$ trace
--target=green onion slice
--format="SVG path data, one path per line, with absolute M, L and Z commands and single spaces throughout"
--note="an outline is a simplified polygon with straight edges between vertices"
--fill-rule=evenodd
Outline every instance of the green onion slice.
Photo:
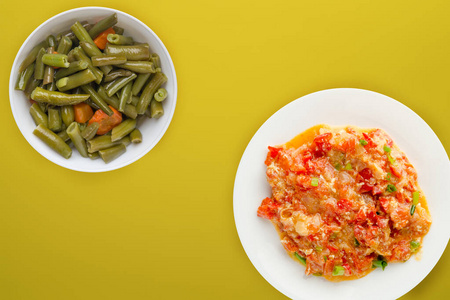
M 382 268 L 383 272 L 385 268 L 388 264 L 386 261 L 382 260 L 376 260 L 372 261 L 372 268 Z
M 420 193 L 419 191 L 415 191 L 414 193 L 413 191 L 413 204 L 416 205 L 419 203 Z
M 345 169 L 348 170 L 352 170 L 352 167 L 351 163 L 347 163 L 345 166 Z
M 334 276 L 341 276 L 345 274 L 345 270 L 344 267 L 340 266 L 334 266 L 332 274 Z
M 410 212 L 411 217 L 413 215 L 415 211 L 416 205 L 413 204 L 411 207 Z
M 388 184 L 386 190 L 386 191 L 391 193 L 397 191 L 396 187 L 394 187 L 396 186 L 392 184 Z
M 306 258 L 301 257 L 296 251 L 294 254 L 297 259 L 304 265 L 306 266 Z
M 313 186 L 317 187 L 319 182 L 319 178 L 315 177 L 314 176 L 311 180 L 311 186 Z
M 385 145 L 383 148 L 384 151 L 388 153 L 392 152 L 391 151 L 391 148 L 389 146 Z
M 416 241 L 414 241 L 414 240 L 410 242 L 410 246 L 411 250 L 416 251 L 420 246 L 420 242 Z
M 386 176 L 386 180 L 389 181 L 391 180 L 391 177 L 392 175 L 389 171 Z
M 359 141 L 360 145 L 364 146 L 368 144 L 368 142 L 366 140 L 362 139 L 360 140 Z

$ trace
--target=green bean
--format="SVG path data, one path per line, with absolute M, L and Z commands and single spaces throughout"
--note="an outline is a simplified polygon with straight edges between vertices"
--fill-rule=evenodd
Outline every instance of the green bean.
M 72 49 L 71 49 L 67 55 L 68 57 L 68 61 L 71 63 L 77 61 L 77 59 L 74 54 L 74 50 L 76 48 L 74 48 Z
M 89 98 L 89 99 L 84 102 L 93 108 L 93 110 L 97 110 L 101 108 L 96 104 Z
M 132 95 L 130 104 L 134 106 L 136 106 L 139 100 L 139 97 L 138 96 L 134 96 Z
M 25 96 L 29 99 L 32 92 L 32 91 L 42 83 L 42 80 L 37 80 L 39 79 L 31 78 L 33 79 L 29 80 L 24 91 Z
M 56 36 L 50 35 L 48 36 L 47 36 L 46 40 L 49 47 L 54 47 L 55 49 L 57 45 L 57 41 L 55 37 Z
M 50 66 L 46 65 L 44 69 L 44 71 L 43 84 L 46 85 L 54 81 L 54 68 Z M 47 50 L 47 54 L 51 54 L 54 52 L 54 48 L 52 47 L 48 47 Z
M 93 44 L 95 44 L 94 43 L 91 37 L 84 27 L 77 21 L 71 26 L 71 29 L 77 38 L 80 42 L 87 42 Z
M 42 80 L 44 76 L 44 71 L 45 67 L 43 62 L 42 61 L 42 56 L 46 53 L 45 48 L 41 48 L 38 53 L 36 59 L 35 63 L 34 78 L 37 79 Z
M 61 117 L 64 124 L 68 127 L 74 120 L 74 109 L 72 105 L 63 105 L 65 106 L 61 106 Z
M 43 112 L 46 113 L 48 109 L 49 104 L 47 103 L 41 102 L 37 102 L 37 103 Z
M 134 42 L 132 37 L 128 37 L 118 34 L 108 34 L 107 37 L 107 41 L 112 44 L 117 45 L 132 45 Z
M 97 153 L 99 152 L 95 152 L 93 153 L 88 153 L 88 157 L 92 160 L 94 160 L 100 158 L 99 154 Z
M 160 68 L 161 66 L 160 62 L 160 58 L 158 54 L 156 53 L 152 53 L 151 56 L 151 60 L 153 63 L 155 67 L 156 68 Z
M 94 66 L 98 66 L 115 65 L 124 64 L 127 60 L 125 56 L 123 55 L 119 55 L 113 54 L 115 55 L 108 55 L 92 56 L 91 59 Z
M 66 131 L 69 137 L 80 154 L 80 155 L 84 157 L 88 157 L 87 154 L 87 149 L 86 142 L 81 135 L 79 124 L 76 122 L 72 122 L 68 127 Z
M 90 69 L 86 69 L 86 70 L 81 71 L 67 77 L 62 78 L 57 81 L 56 84 L 59 90 L 62 92 L 87 84 L 96 80 L 96 76 L 95 75 Z
M 120 112 L 124 112 L 126 104 L 128 103 L 128 99 L 132 96 L 131 95 L 132 82 L 128 82 L 122 89 L 122 91 L 119 98 L 119 110 Z
M 72 149 L 65 143 L 63 139 L 43 125 L 41 124 L 40 124 L 34 129 L 33 134 L 35 135 L 66 159 L 70 158 L 72 153 Z
M 30 113 L 32 117 L 36 124 L 37 125 L 42 124 L 46 127 L 48 127 L 48 119 L 47 115 L 43 112 L 37 103 L 33 103 L 33 104 L 30 108 Z
M 22 73 L 27 67 L 35 61 L 38 53 L 42 47 L 46 48 L 49 46 L 48 45 L 46 41 L 42 41 L 42 42 L 35 46 L 30 52 L 27 56 L 22 62 L 18 70 L 18 73 Z
M 104 73 L 97 68 L 93 66 L 91 61 L 89 57 L 86 55 L 81 47 L 76 47 L 75 49 L 74 47 L 73 53 L 74 57 L 78 60 L 80 60 L 84 61 L 88 63 L 88 68 L 95 74 L 97 79 L 96 79 L 95 83 L 100 84 L 102 80 Z
M 150 52 L 148 44 L 126 45 L 119 45 L 107 44 L 104 50 L 105 54 L 123 54 L 126 56 L 127 60 L 132 60 L 136 61 L 143 60 L 149 60 L 150 56 Z
M 87 126 L 87 123 L 78 123 L 78 124 L 80 131 L 84 130 Z
M 137 73 L 156 73 L 156 70 L 153 64 L 153 62 L 147 61 L 128 61 L 124 63 L 119 65 L 118 67 L 125 69 L 127 69 Z
M 131 71 L 122 69 L 117 69 L 112 71 L 106 75 L 105 76 L 103 80 L 105 83 L 110 82 L 119 77 L 125 77 L 129 76 L 133 74 Z
M 159 67 L 155 69 L 156 71 L 156 73 L 161 73 L 162 71 L 163 70 Z
M 65 36 L 72 40 L 71 41 L 75 46 L 79 42 L 75 35 L 71 29 L 58 33 L 56 37 L 58 41 L 62 41 L 60 40 Z M 86 21 L 79 22 L 88 32 L 92 27 L 93 26 Z
M 68 54 L 72 47 L 73 42 L 72 41 L 69 37 L 65 36 L 63 36 L 59 42 L 57 49 L 57 52 L 60 54 Z
M 149 105 L 151 100 L 152 100 L 154 94 L 160 87 L 163 84 L 167 81 L 167 77 L 162 73 L 156 73 L 149 82 L 144 89 L 141 94 L 138 104 L 136 105 L 136 109 L 138 114 L 143 114 L 146 110 Z
M 99 154 L 105 163 L 108 163 L 115 159 L 121 155 L 126 152 L 126 146 L 122 144 L 120 144 L 107 149 L 106 149 L 98 151 Z
M 58 132 L 61 130 L 62 126 L 62 122 L 60 114 L 59 109 L 58 107 L 52 107 L 48 109 L 48 129 L 52 130 L 54 132 Z
M 95 44 L 92 44 L 81 40 L 80 45 L 86 54 L 87 56 L 91 57 L 96 56 L 100 56 L 104 55 L 98 48 Z M 112 70 L 112 66 L 111 66 L 104 65 L 99 67 L 102 72 L 106 75 Z
M 114 95 L 110 97 L 106 94 L 106 91 L 103 86 L 100 86 L 97 91 L 100 96 L 110 105 L 117 110 L 118 110 L 119 106 L 119 102 L 118 98 Z M 125 107 L 125 108 L 123 113 L 128 117 L 134 119 L 137 117 L 136 107 L 132 105 L 128 104 Z
M 114 13 L 113 14 L 100 20 L 89 30 L 89 34 L 92 39 L 96 38 L 100 33 L 113 26 L 117 23 L 117 15 L 118 14 Z
M 167 98 L 168 94 L 167 90 L 163 88 L 159 88 L 161 89 L 158 89 L 156 93 L 154 95 L 154 99 L 159 102 L 161 102 L 165 100 Z
M 97 92 L 102 98 L 104 100 L 110 105 L 112 106 L 116 109 L 118 109 L 119 100 L 117 96 L 115 95 L 109 96 L 107 95 L 105 87 L 102 85 L 100 85 L 97 90 Z M 114 103 L 114 105 L 112 104 L 110 103 Z M 115 105 L 116 104 L 118 105 Z
M 70 64 L 67 59 L 67 55 L 63 54 L 44 54 L 42 57 L 42 62 L 46 65 L 54 67 L 68 68 Z
M 113 95 L 122 88 L 128 83 L 135 79 L 137 75 L 133 73 L 133 74 L 127 77 L 121 77 L 117 79 L 116 79 L 106 88 L 106 92 L 108 96 L 112 96 Z
M 56 91 L 57 89 L 55 81 L 52 81 L 52 82 L 46 85 L 46 89 L 50 91 Z
M 163 106 L 162 108 L 162 103 L 157 101 L 154 99 L 153 98 L 150 104 L 150 117 L 153 118 L 160 118 L 164 113 Z
M 49 91 L 37 86 L 31 94 L 31 99 L 38 102 L 43 102 L 58 106 L 67 105 L 72 105 L 77 104 L 86 100 L 90 97 L 86 94 L 69 94 L 53 91 Z
M 135 128 L 130 134 L 129 136 L 132 143 L 136 144 L 137 143 L 141 143 L 142 141 L 142 134 L 138 128 Z
M 65 142 L 69 141 L 70 139 L 66 131 L 67 130 L 63 130 L 57 133 L 57 135 Z
M 135 129 L 136 125 L 136 120 L 134 119 L 127 119 L 123 121 L 118 125 L 112 129 L 111 134 L 111 141 L 116 141 L 121 139 L 127 135 Z
M 88 141 L 95 137 L 96 134 L 99 128 L 99 123 L 95 122 L 94 122 L 90 124 L 81 132 L 81 136 L 87 141 Z
M 22 72 L 19 74 L 18 80 L 17 78 L 15 89 L 24 91 L 28 82 L 33 75 L 35 67 L 35 63 L 32 63 Z
M 97 151 L 109 148 L 116 145 L 123 144 L 127 141 L 126 140 L 127 138 L 129 142 L 129 137 L 124 137 L 126 138 L 113 142 L 111 139 L 111 135 L 102 135 L 94 138 L 88 141 L 87 140 L 87 144 L 88 152 L 91 153 L 97 152 Z
M 107 104 L 97 92 L 89 85 L 84 85 L 80 87 L 84 92 L 90 95 L 90 99 L 98 106 L 101 108 L 100 109 L 108 115 L 110 116 L 113 115 L 113 111 L 109 108 Z
M 85 61 L 79 60 L 81 61 L 75 61 L 71 63 L 70 64 L 68 68 L 63 69 L 59 69 L 56 73 L 54 78 L 57 80 L 62 79 L 60 78 L 66 77 L 80 71 L 84 70 L 88 68 L 89 64 Z
M 152 73 L 142 73 L 138 74 L 136 79 L 133 83 L 132 91 L 132 95 L 137 96 L 139 93 L 142 89 L 147 81 L 150 77 Z
M 122 35 L 124 33 L 124 29 L 121 27 L 117 26 L 113 26 L 113 28 L 116 34 L 118 34 Z

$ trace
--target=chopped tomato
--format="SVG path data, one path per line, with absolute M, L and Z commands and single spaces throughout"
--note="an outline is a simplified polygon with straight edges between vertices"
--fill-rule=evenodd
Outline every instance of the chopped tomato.
M 277 208 L 278 206 L 275 201 L 271 198 L 267 197 L 262 202 L 259 208 L 258 207 L 257 215 L 260 217 L 268 219 L 271 219 L 277 215 Z
M 328 132 L 320 135 L 314 138 L 313 142 L 315 143 L 316 147 L 316 153 L 319 155 L 323 155 L 330 150 L 331 150 L 330 139 L 332 138 L 332 134 Z
M 266 165 L 270 165 L 271 162 L 276 158 L 279 153 L 281 149 L 280 148 L 268 146 L 268 151 L 269 149 L 265 163 Z

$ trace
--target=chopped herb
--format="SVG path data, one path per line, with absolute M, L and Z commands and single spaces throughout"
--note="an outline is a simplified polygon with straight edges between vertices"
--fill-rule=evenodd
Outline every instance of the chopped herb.
M 339 170 L 337 171 L 341 170 L 342 166 L 340 163 L 336 163 L 338 164 L 334 164 L 336 165 L 334 166 L 336 170 Z
M 357 237 L 354 238 L 354 243 L 356 247 L 359 247 L 360 245 L 359 241 L 355 238 Z
M 410 212 L 411 217 L 413 215 L 415 211 L 416 205 L 413 204 L 411 207 Z
M 349 163 L 348 162 L 345 166 L 345 169 L 348 170 L 352 170 L 352 165 Z
M 391 193 L 397 191 L 396 187 L 394 186 L 396 185 L 388 184 L 386 190 L 386 191 Z
M 364 146 L 368 144 L 368 142 L 366 140 L 362 139 L 360 140 L 359 141 L 360 145 Z
M 313 186 L 317 187 L 319 182 L 319 178 L 315 177 L 314 176 L 311 180 L 311 186 Z
M 372 268 L 382 268 L 383 272 L 385 268 L 388 264 L 385 260 L 384 260 L 373 260 L 372 263 Z
M 322 276 L 322 273 L 320 272 L 316 272 L 318 273 L 314 273 L 311 275 L 316 276 Z
M 420 246 L 420 242 L 416 241 L 414 241 L 414 240 L 410 242 L 410 246 L 411 250 L 416 251 Z
M 315 247 L 316 251 L 321 252 L 323 249 L 323 247 L 319 246 L 317 246 Z
M 389 161 L 392 165 L 395 165 L 395 160 L 388 152 L 387 157 Z
M 341 276 L 345 274 L 345 270 L 344 267 L 340 266 L 334 266 L 332 274 L 334 276 Z
M 385 145 L 383 148 L 384 151 L 388 153 L 392 152 L 391 151 L 391 148 L 389 146 Z
M 324 262 L 326 262 L 328 258 L 326 257 L 328 256 L 323 256 Z
M 414 193 L 413 191 L 413 204 L 416 205 L 419 203 L 420 193 L 419 191 L 415 191 Z
M 297 259 L 304 265 L 306 266 L 306 258 L 301 257 L 296 251 L 294 254 Z
M 337 236 L 337 232 L 333 232 L 330 236 L 330 239 L 335 239 Z
M 389 181 L 391 180 L 391 177 L 392 175 L 389 171 L 386 176 L 386 180 Z

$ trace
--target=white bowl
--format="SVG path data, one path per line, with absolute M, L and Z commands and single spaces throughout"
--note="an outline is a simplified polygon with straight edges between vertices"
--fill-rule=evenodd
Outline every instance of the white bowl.
M 174 66 L 170 56 L 165 46 L 155 33 L 146 25 L 134 17 L 118 10 L 101 7 L 84 7 L 66 11 L 51 18 L 34 30 L 22 45 L 15 59 L 11 72 L 9 88 L 11 108 L 16 122 L 24 137 L 34 149 L 46 158 L 56 164 L 69 169 L 86 172 L 103 172 L 118 169 L 134 162 L 149 152 L 159 141 L 166 131 L 172 119 L 175 109 L 177 97 L 177 81 Z M 149 43 L 152 54 L 156 53 L 160 56 L 162 71 L 169 78 L 164 87 L 168 92 L 168 98 L 163 102 L 164 114 L 160 119 L 147 119 L 138 126 L 143 136 L 142 143 L 128 145 L 126 153 L 106 165 L 102 159 L 93 160 L 81 157 L 75 148 L 70 159 L 65 159 L 49 147 L 32 133 L 36 126 L 29 112 L 30 103 L 22 91 L 14 90 L 16 80 L 18 76 L 18 69 L 21 63 L 35 45 L 46 38 L 50 34 L 55 34 L 68 29 L 77 21 L 86 21 L 93 23 L 115 12 L 117 13 L 118 21 L 117 25 L 125 29 L 124 35 L 131 36 L 136 41 Z

